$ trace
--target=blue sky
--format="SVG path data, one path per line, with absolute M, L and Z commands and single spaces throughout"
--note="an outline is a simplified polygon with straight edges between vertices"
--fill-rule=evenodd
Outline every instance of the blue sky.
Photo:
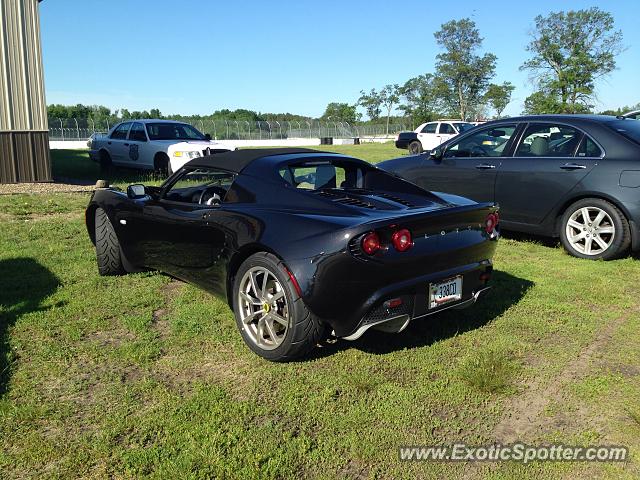
M 329 101 L 356 102 L 361 89 L 378 88 L 390 83 L 403 83 L 409 78 L 433 70 L 438 51 L 433 35 L 445 21 L 471 16 L 485 39 L 484 49 L 498 55 L 496 82 L 510 81 L 517 87 L 506 114 L 520 114 L 524 100 L 532 89 L 526 73 L 517 69 L 527 57 L 525 49 L 535 16 L 553 11 L 585 8 L 596 5 L 614 15 L 617 27 L 623 31 L 626 51 L 618 57 L 618 70 L 598 85 L 598 108 L 611 108 L 640 102 L 640 29 L 638 25 L 640 2 L 632 0 L 590 2 L 562 1 L 511 2 L 511 6 L 463 0 L 452 2 L 407 1 L 402 2 L 362 1 L 266 1 L 128 0 L 46 0 L 40 4 L 47 102 L 69 104 L 81 103 L 136 110 L 158 107 L 163 113 L 207 114 L 221 108 L 244 108 L 265 112 L 288 112 L 319 117 Z

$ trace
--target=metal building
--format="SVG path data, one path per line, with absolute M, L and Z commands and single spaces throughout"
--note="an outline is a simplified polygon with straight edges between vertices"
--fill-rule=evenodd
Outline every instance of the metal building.
M 40 0 L 0 0 L 0 183 L 33 182 L 52 181 L 49 148 L 49 140 L 43 74 L 39 13 L 38 5 Z

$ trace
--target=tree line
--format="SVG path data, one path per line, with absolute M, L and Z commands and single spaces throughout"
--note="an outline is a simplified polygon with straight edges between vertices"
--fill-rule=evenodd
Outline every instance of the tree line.
M 482 51 L 483 39 L 474 21 L 468 18 L 445 22 L 433 36 L 441 52 L 436 56 L 434 70 L 409 79 L 403 84 L 393 84 L 361 91 L 359 99 L 353 104 L 342 102 L 330 102 L 319 120 L 355 123 L 363 120 L 358 108 L 364 109 L 369 122 L 378 123 L 385 120 L 388 129 L 389 123 L 397 118 L 393 112 L 401 112 L 400 116 L 416 124 L 442 117 L 452 117 L 464 120 L 475 120 L 501 116 L 511 100 L 515 87 L 510 81 L 494 82 L 498 58 L 495 54 Z M 584 113 L 593 111 L 597 83 L 616 69 L 616 56 L 623 51 L 623 33 L 615 28 L 613 15 L 596 7 L 574 11 L 562 11 L 536 16 L 526 49 L 528 56 L 519 69 L 528 72 L 535 91 L 524 100 L 524 114 L 557 113 Z M 103 106 L 75 106 L 49 105 L 49 117 L 62 118 L 90 119 L 96 123 L 141 118 L 163 118 L 158 108 L 147 111 L 112 110 Z M 306 121 L 312 118 L 294 114 L 261 113 L 244 109 L 229 110 L 224 108 L 209 115 L 170 116 L 177 119 L 192 120 L 270 121 L 275 120 Z M 600 113 L 611 113 L 623 111 L 619 109 Z

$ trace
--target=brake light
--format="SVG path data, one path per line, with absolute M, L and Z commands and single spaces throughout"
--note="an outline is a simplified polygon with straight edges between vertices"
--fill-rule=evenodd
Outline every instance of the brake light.
M 485 223 L 485 230 L 488 234 L 492 234 L 495 230 L 498 225 L 499 221 L 499 216 L 497 212 L 495 213 L 490 213 L 487 217 Z
M 402 229 L 393 233 L 391 240 L 396 250 L 400 252 L 404 252 L 410 249 L 413 245 L 413 243 L 410 231 L 406 229 Z
M 370 232 L 363 237 L 361 244 L 362 250 L 369 255 L 375 254 L 381 247 L 380 240 L 378 234 L 374 232 Z

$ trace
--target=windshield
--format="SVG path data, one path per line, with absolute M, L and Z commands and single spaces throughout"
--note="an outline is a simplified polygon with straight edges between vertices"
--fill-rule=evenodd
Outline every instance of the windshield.
M 191 125 L 179 123 L 148 123 L 146 126 L 149 138 L 152 140 L 206 140 L 205 136 Z
M 619 120 L 608 123 L 609 127 L 613 129 L 624 136 L 630 139 L 639 144 L 640 144 L 640 122 L 634 120 L 628 119 L 626 120 Z
M 461 133 L 463 133 L 475 127 L 475 125 L 469 123 L 461 122 L 454 123 L 460 134 Z

